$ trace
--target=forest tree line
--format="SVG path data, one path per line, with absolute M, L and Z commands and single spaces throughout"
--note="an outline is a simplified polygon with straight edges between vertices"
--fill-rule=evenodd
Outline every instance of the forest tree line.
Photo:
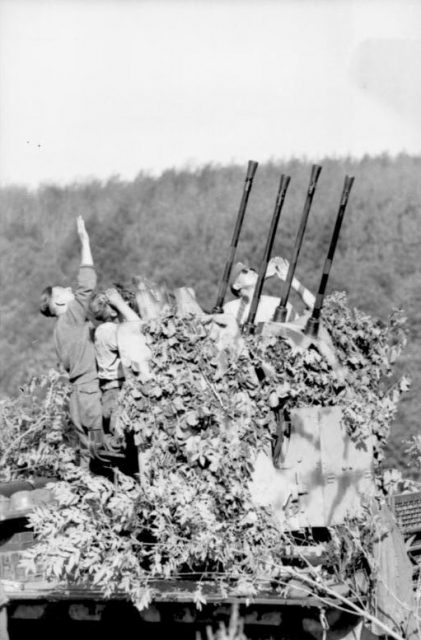
M 184 285 L 193 287 L 203 308 L 210 309 L 214 303 L 241 196 L 246 167 L 233 165 L 228 167 L 208 166 L 193 170 L 168 170 L 157 178 L 141 173 L 132 182 L 113 177 L 105 182 L 94 180 L 62 186 L 44 185 L 33 191 L 18 186 L 0 189 L 1 234 L 0 239 L 0 295 L 1 341 L 0 398 L 18 393 L 20 385 L 30 377 L 57 365 L 52 338 L 53 320 L 42 317 L 38 312 L 40 292 L 48 284 L 74 284 L 79 260 L 79 247 L 75 227 L 75 217 L 82 214 L 88 228 L 101 288 L 117 282 L 129 284 L 133 275 L 143 275 L 170 288 Z M 421 158 L 402 155 L 395 158 L 385 156 L 350 159 L 325 159 L 297 268 L 297 276 L 313 293 L 317 290 L 338 207 L 345 173 L 356 175 L 327 290 L 346 290 L 351 304 L 385 321 L 393 307 L 403 307 L 408 317 L 409 340 L 406 352 L 400 359 L 398 367 L 412 378 L 412 387 L 403 400 L 391 438 L 389 459 L 404 467 L 406 455 L 403 440 L 418 432 L 418 416 L 421 410 L 421 263 L 419 257 L 421 240 Z M 256 174 L 238 250 L 238 259 L 258 267 L 263 252 L 281 172 L 291 175 L 291 179 L 272 254 L 290 258 L 308 186 L 311 163 L 300 159 L 260 165 Z M 279 284 L 272 282 L 267 289 L 273 294 L 280 294 Z

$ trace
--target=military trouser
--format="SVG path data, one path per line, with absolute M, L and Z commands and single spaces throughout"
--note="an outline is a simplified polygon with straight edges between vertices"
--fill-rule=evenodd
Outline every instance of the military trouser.
M 69 405 L 70 415 L 78 441 L 81 463 L 82 466 L 88 467 L 90 455 L 89 450 L 89 432 L 96 430 L 102 431 L 102 415 L 101 394 L 98 382 L 94 381 L 89 383 L 73 384 Z

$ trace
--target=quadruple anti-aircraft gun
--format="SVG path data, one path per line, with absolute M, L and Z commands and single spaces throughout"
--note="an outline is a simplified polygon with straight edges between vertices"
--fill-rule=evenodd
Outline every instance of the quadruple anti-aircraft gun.
M 374 493 L 373 462 L 373 445 L 369 440 L 364 449 L 358 449 L 342 424 L 342 406 L 328 407 L 312 406 L 291 411 L 287 437 L 282 429 L 271 461 L 265 455 L 257 459 L 252 488 L 253 497 L 259 504 L 271 504 L 283 525 L 290 527 L 323 527 L 343 523 L 346 517 L 361 515 L 363 500 Z M 244 333 L 279 336 L 288 341 L 296 348 L 307 349 L 314 346 L 324 355 L 339 377 L 343 375 L 330 338 L 320 319 L 329 277 L 354 177 L 346 175 L 333 231 L 313 309 L 305 322 L 287 322 L 287 306 L 311 208 L 322 167 L 313 164 L 304 205 L 287 273 L 278 305 L 270 321 L 256 324 L 256 317 L 281 214 L 290 182 L 290 176 L 281 174 L 273 214 L 247 318 L 243 326 Z M 214 309 L 215 313 L 222 312 L 253 181 L 257 168 L 257 162 L 249 161 L 240 206 Z
M 304 334 L 317 338 L 320 324 L 320 317 L 331 268 L 354 177 L 346 175 L 345 179 L 338 212 L 329 248 L 325 262 L 316 300 L 311 316 L 305 328 Z M 287 315 L 287 305 L 296 268 L 303 241 L 309 215 L 322 167 L 318 165 L 312 165 L 310 181 L 288 271 L 279 304 L 272 320 L 278 322 L 285 322 Z M 258 278 L 245 327 L 249 331 L 253 331 L 259 301 L 262 294 L 266 272 L 271 255 L 280 217 L 291 178 L 283 173 L 280 179 L 274 210 L 268 235 L 258 274 Z M 256 161 L 249 161 L 243 189 L 243 193 L 229 250 L 214 309 L 214 313 L 219 313 L 223 311 L 223 305 L 228 287 L 249 198 L 258 165 Z
M 311 406 L 292 410 L 286 430 L 282 425 L 271 456 L 260 454 L 256 461 L 251 490 L 255 503 L 271 506 L 278 516 L 281 525 L 289 529 L 322 528 L 345 523 L 348 518 L 361 516 L 364 506 L 375 494 L 373 447 L 373 436 L 366 437 L 363 448 L 355 444 L 343 425 L 343 407 L 339 404 L 331 407 Z M 338 360 L 333 343 L 322 321 L 322 310 L 332 265 L 354 178 L 346 174 L 338 209 L 313 308 L 304 322 L 287 322 L 287 306 L 309 216 L 322 167 L 313 164 L 302 213 L 286 277 L 282 287 L 279 303 L 270 321 L 256 324 L 256 317 L 281 213 L 291 176 L 281 175 L 272 218 L 247 318 L 243 326 L 243 332 L 282 337 L 297 349 L 316 348 L 326 359 L 340 381 L 344 382 L 345 373 Z M 421 492 L 408 494 L 396 494 L 389 503 L 406 543 L 406 550 L 413 563 L 414 577 L 419 575 L 419 555 L 421 551 Z M 215 314 L 222 312 L 252 185 L 258 164 L 251 160 L 248 164 L 241 202 L 214 309 Z M 402 557 L 398 560 L 398 552 L 391 548 L 395 563 L 402 565 Z M 400 546 L 399 540 L 394 540 L 395 546 Z

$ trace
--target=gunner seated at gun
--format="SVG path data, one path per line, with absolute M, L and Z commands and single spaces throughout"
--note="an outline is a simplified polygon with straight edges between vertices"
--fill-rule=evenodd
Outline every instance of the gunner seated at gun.
M 248 267 L 241 263 L 237 263 L 233 269 L 233 275 L 231 287 L 231 291 L 238 298 L 224 304 L 224 312 L 233 315 L 236 319 L 239 325 L 244 324 L 247 320 L 255 287 L 258 279 L 258 275 L 255 269 Z M 276 309 L 280 301 L 278 297 L 266 295 L 262 295 L 259 302 L 255 322 L 267 322 L 272 320 Z M 280 257 L 274 257 L 269 261 L 266 272 L 265 280 L 276 275 L 284 282 L 287 276 L 289 265 L 288 261 Z M 298 279 L 294 277 L 291 285 L 294 290 L 299 295 L 308 311 L 314 306 L 315 298 L 313 294 L 300 283 Z M 287 322 L 296 320 L 299 316 L 290 303 L 287 303 Z

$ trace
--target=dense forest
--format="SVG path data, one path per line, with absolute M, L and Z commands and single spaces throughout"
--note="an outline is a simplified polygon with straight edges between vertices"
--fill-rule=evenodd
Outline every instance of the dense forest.
M 56 365 L 52 336 L 53 321 L 42 317 L 38 311 L 40 291 L 48 284 L 74 283 L 79 259 L 79 249 L 75 226 L 76 215 L 83 214 L 89 232 L 101 287 L 115 282 L 130 283 L 132 276 L 141 274 L 170 287 L 186 285 L 193 287 L 202 306 L 209 309 L 214 303 L 241 195 L 245 172 L 242 166 L 207 166 L 194 170 L 168 170 L 158 177 L 140 174 L 130 183 L 114 176 L 105 182 L 93 180 L 66 186 L 45 185 L 33 192 L 20 186 L 0 189 L 1 236 L 0 241 L 1 365 L 0 372 L 0 398 L 18 393 L 20 385 L 31 376 Z M 421 300 L 419 247 L 421 242 L 421 158 L 402 155 L 396 158 L 325 159 L 297 270 L 298 277 L 309 289 L 316 290 L 333 227 L 345 173 L 356 175 L 329 283 L 329 290 L 346 290 L 351 304 L 384 320 L 393 307 L 403 307 L 408 317 L 408 347 L 398 366 L 412 378 L 412 387 L 403 400 L 391 439 L 389 459 L 405 467 L 405 448 L 401 441 L 418 432 L 418 416 L 421 410 Z M 272 255 L 290 256 L 309 181 L 311 162 L 299 160 L 259 165 L 252 191 L 237 258 L 257 267 L 263 252 L 281 171 L 292 177 Z M 276 282 L 267 289 L 276 294 Z

